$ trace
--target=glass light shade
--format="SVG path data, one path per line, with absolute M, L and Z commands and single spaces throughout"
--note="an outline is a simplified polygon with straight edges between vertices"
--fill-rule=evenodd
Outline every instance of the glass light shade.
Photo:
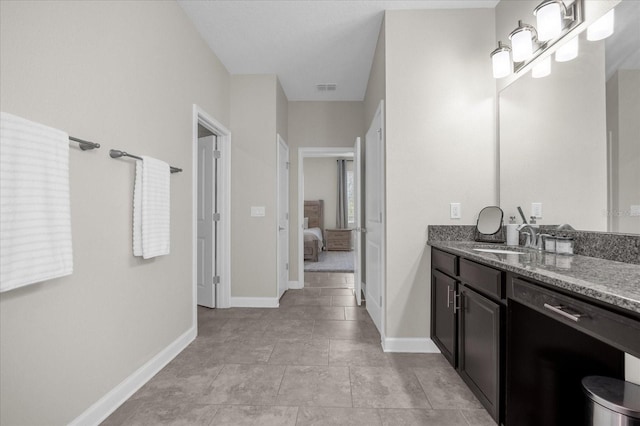
M 536 27 L 538 35 L 538 40 L 542 41 L 546 41 L 554 39 L 558 37 L 562 30 L 562 15 L 561 4 L 554 2 L 549 2 L 535 11 L 537 23 Z
M 532 78 L 540 78 L 545 77 L 549 75 L 551 70 L 551 58 L 552 57 L 548 56 L 533 67 L 532 72 Z
M 493 78 L 499 78 L 506 77 L 512 73 L 512 63 L 509 50 L 500 50 L 492 54 Z
M 527 60 L 533 56 L 533 44 L 532 37 L 533 35 L 530 29 L 525 28 L 515 33 L 512 33 L 511 40 L 513 59 L 514 62 L 521 62 Z
M 591 41 L 595 41 L 604 39 L 608 37 L 613 34 L 614 28 L 614 9 L 611 10 L 589 26 L 587 29 L 587 40 Z
M 579 49 L 579 38 L 580 37 L 576 36 L 573 38 L 557 50 L 555 54 L 555 60 L 558 62 L 566 62 L 571 60 L 577 57 Z

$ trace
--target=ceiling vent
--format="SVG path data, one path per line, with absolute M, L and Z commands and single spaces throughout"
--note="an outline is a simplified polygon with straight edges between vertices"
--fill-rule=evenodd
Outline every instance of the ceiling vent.
M 325 92 L 336 91 L 337 85 L 335 84 L 318 84 L 317 86 L 316 84 L 317 91 L 321 92 Z

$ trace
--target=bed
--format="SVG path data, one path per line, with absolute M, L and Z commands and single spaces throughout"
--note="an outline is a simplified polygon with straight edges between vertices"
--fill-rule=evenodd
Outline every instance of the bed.
M 308 222 L 304 230 L 304 260 L 307 261 L 317 262 L 319 253 L 324 249 L 324 224 L 323 209 L 324 207 L 323 200 L 318 200 L 310 201 L 304 200 L 304 217 Z

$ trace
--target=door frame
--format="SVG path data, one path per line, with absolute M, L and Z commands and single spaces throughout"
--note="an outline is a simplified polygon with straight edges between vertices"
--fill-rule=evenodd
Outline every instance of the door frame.
M 298 219 L 298 239 L 298 254 L 298 288 L 304 288 L 304 235 L 303 231 L 304 213 L 304 158 L 332 158 L 336 157 L 347 158 L 355 156 L 354 147 L 307 147 L 298 149 L 298 195 L 297 199 L 298 209 L 297 215 Z
M 287 253 L 286 264 L 290 265 L 290 250 L 289 246 L 290 230 L 290 210 L 289 212 L 290 202 L 289 198 L 290 190 L 290 152 L 288 144 L 278 133 L 276 143 L 277 172 L 276 187 L 276 209 L 277 213 L 276 235 L 277 274 L 277 297 L 280 298 L 289 287 L 289 269 L 287 266 L 287 278 L 283 284 L 283 291 L 281 291 L 281 282 L 280 284 L 281 269 L 283 266 L 283 259 L 281 259 L 280 234 L 280 218 L 281 198 L 283 195 L 280 190 L 280 169 L 281 165 L 280 158 L 280 148 L 282 147 L 286 150 L 287 160 L 287 188 L 286 195 L 287 221 L 286 237 Z
M 197 329 L 197 231 L 198 145 L 198 125 L 203 126 L 218 137 L 218 146 L 221 156 L 219 163 L 220 169 L 218 187 L 218 209 L 221 216 L 219 223 L 217 239 L 218 245 L 218 271 L 220 278 L 220 282 L 216 287 L 216 308 L 230 308 L 231 265 L 230 248 L 230 229 L 231 211 L 230 207 L 231 179 L 231 132 L 219 122 L 210 116 L 201 108 L 193 103 L 192 116 L 192 259 L 192 274 L 193 324 Z

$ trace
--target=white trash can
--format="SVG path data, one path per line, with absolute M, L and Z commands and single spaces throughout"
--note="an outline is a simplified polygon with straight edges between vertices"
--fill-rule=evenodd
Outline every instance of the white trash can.
M 600 376 L 589 376 L 582 379 L 582 383 L 583 389 L 587 397 L 587 410 L 588 426 L 640 426 L 640 386 L 632 383 L 617 379 Z

